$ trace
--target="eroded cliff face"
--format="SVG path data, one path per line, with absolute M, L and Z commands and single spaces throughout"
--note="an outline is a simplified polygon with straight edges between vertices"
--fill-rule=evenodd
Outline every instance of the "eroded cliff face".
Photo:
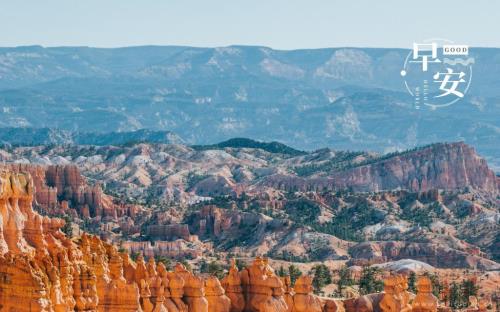
M 442 244 L 434 243 L 406 242 L 402 241 L 386 241 L 382 242 L 365 242 L 354 245 L 349 251 L 352 257 L 350 263 L 358 265 L 366 265 L 404 259 L 412 259 L 419 260 L 439 268 L 469 268 L 483 270 L 496 270 L 500 269 L 500 265 L 496 262 L 479 256 L 479 249 L 467 252 L 454 249 Z
M 78 215 L 85 218 L 103 218 L 114 220 L 123 216 L 128 216 L 133 217 L 141 208 L 136 205 L 118 203 L 114 198 L 104 193 L 99 184 L 91 185 L 88 184 L 86 178 L 82 176 L 76 165 L 56 165 L 44 166 L 28 164 L 11 164 L 2 166 L 15 172 L 28 172 L 32 177 L 34 186 L 36 191 L 34 195 L 37 204 L 48 214 L 65 214 Z
M 462 189 L 468 187 L 475 188 L 494 193 L 498 192 L 499 187 L 497 178 L 484 159 L 478 156 L 473 148 L 463 143 L 445 144 L 435 144 L 435 145 L 412 152 L 406 153 L 368 165 L 352 169 L 342 174 L 334 174 L 333 178 L 340 181 L 340 186 L 348 186 L 352 185 L 355 189 L 375 191 L 403 188 L 416 192 L 426 191 L 434 189 Z
M 124 278 L 121 270 L 122 260 L 116 261 L 117 257 L 116 250 L 110 245 L 106 244 L 95 237 L 84 236 L 78 241 L 69 240 L 59 229 L 64 225 L 63 219 L 43 217 L 32 210 L 33 188 L 33 181 L 28 173 L 0 171 L 0 274 L 2 278 L 0 282 L 0 305 L 4 311 L 107 311 L 119 306 L 119 311 L 137 311 L 139 307 L 138 287 L 133 284 L 128 284 Z
M 229 274 L 221 283 L 214 277 L 205 278 L 194 275 L 179 263 L 172 272 L 167 271 L 163 263 L 156 263 L 152 257 L 147 263 L 140 255 L 136 262 L 130 260 L 127 253 L 119 253 L 115 247 L 94 236 L 83 234 L 79 239 L 71 240 L 59 230 L 64 224 L 63 219 L 42 217 L 32 209 L 33 191 L 33 180 L 29 174 L 10 171 L 0 171 L 0 307 L 2 311 L 50 312 L 77 311 L 212 312 L 246 311 L 251 312 L 267 311 L 286 312 L 289 308 L 284 297 L 284 285 L 265 259 L 257 258 L 252 265 L 239 273 L 234 262 Z M 289 302 L 300 308 L 295 311 L 321 312 L 324 303 L 313 295 L 310 278 L 303 278 L 300 290 Z M 316 303 L 312 309 L 304 308 L 307 301 Z
M 258 184 L 280 189 L 304 191 L 317 190 L 328 190 L 351 189 L 355 191 L 376 191 L 399 189 L 405 189 L 415 192 L 427 191 L 434 189 L 444 189 L 448 190 L 461 189 L 469 187 L 492 193 L 498 193 L 500 188 L 500 180 L 488 166 L 485 160 L 477 155 L 473 148 L 463 143 L 439 143 L 414 151 L 408 152 L 385 158 L 375 160 L 371 163 L 344 170 L 333 172 L 323 177 L 316 177 L 304 178 L 286 175 L 275 175 L 266 177 Z

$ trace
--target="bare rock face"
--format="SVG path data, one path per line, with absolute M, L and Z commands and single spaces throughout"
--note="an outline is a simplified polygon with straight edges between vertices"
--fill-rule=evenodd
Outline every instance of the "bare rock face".
M 246 268 L 240 274 L 246 300 L 245 311 L 248 312 L 262 312 L 266 311 L 280 312 L 284 312 L 288 311 L 288 307 L 285 301 L 282 282 L 279 277 L 275 275 L 273 270 L 268 264 L 267 260 L 268 259 L 257 257 L 250 267 Z
M 331 173 L 326 177 L 304 178 L 293 176 L 276 175 L 265 178 L 260 184 L 280 189 L 305 191 L 314 190 L 327 190 L 350 189 L 354 191 L 377 191 L 397 189 L 405 189 L 415 192 L 427 191 L 434 189 L 444 189 L 448 190 L 461 189 L 468 187 L 475 188 L 494 193 L 499 193 L 500 183 L 493 171 L 489 169 L 485 160 L 477 155 L 473 148 L 461 142 L 459 143 L 445 143 L 435 144 L 428 147 L 385 158 L 378 159 L 371 163 L 344 170 Z
M 475 268 L 483 270 L 496 270 L 500 268 L 499 264 L 491 260 L 462 251 L 438 244 L 396 241 L 384 241 L 382 242 L 366 242 L 360 243 L 350 248 L 349 252 L 354 259 L 353 262 L 359 262 L 356 264 L 370 264 L 411 258 L 417 260 L 427 263 L 435 267 L 440 267 L 444 268 L 452 266 L 456 268 Z
M 0 305 L 4 310 L 27 311 L 71 311 L 75 309 L 80 311 L 106 311 L 113 307 L 117 307 L 119 311 L 137 311 L 138 307 L 137 286 L 125 283 L 118 264 L 110 263 L 108 259 L 113 259 L 111 253 L 114 249 L 96 238 L 91 240 L 85 235 L 78 244 L 70 240 L 59 230 L 64 224 L 62 219 L 42 217 L 34 212 L 31 205 L 33 196 L 33 181 L 28 174 L 3 171 L 0 174 L 0 244 L 2 248 L 0 254 L 0 274 L 4 277 L 0 283 Z
M 241 226 L 244 221 L 244 216 L 241 212 L 224 210 L 212 205 L 203 206 L 200 211 L 193 216 L 191 224 L 192 224 L 191 229 L 200 237 L 208 236 L 221 237 L 224 233 Z
M 258 239 L 266 227 L 278 230 L 285 227 L 288 222 L 281 220 L 267 218 L 260 214 L 244 212 L 234 209 L 222 209 L 213 205 L 206 205 L 197 212 L 193 214 L 189 221 L 190 231 L 200 237 L 233 238 L 247 232 L 246 228 L 255 228 L 254 239 Z
M 389 312 L 396 311 L 407 312 L 411 312 L 412 308 L 409 302 L 410 300 L 410 293 L 407 291 L 408 287 L 407 281 L 405 277 L 397 275 L 389 277 L 384 280 L 384 293 L 379 305 L 382 312 Z
M 215 276 L 211 276 L 206 279 L 205 284 L 205 292 L 206 298 L 208 302 L 208 312 L 230 312 L 231 306 L 231 300 L 225 295 L 225 291 L 220 282 Z
M 222 285 L 225 290 L 226 295 L 230 300 L 231 304 L 229 312 L 242 312 L 245 307 L 245 298 L 243 294 L 243 290 L 241 284 L 241 278 L 235 261 L 233 259 L 231 266 L 229 270 L 229 274 L 222 280 Z
M 418 292 L 412 303 L 412 312 L 436 312 L 438 308 L 438 299 L 433 295 L 432 290 L 432 284 L 430 279 L 425 276 L 421 276 L 417 282 L 417 286 Z
M 494 172 L 489 169 L 485 160 L 478 156 L 473 148 L 463 143 L 454 143 L 450 144 L 436 144 L 432 146 L 377 162 L 372 165 L 363 166 L 347 171 L 341 183 L 346 186 L 352 185 L 356 188 L 377 191 L 402 187 L 415 192 L 436 189 L 458 189 L 470 187 L 492 192 L 498 192 L 499 187 Z M 340 178 L 337 174 L 334 179 Z
M 6 167 L 16 172 L 29 172 L 32 177 L 35 190 L 35 199 L 37 204 L 48 213 L 57 214 L 77 214 L 83 217 L 91 218 L 95 217 L 115 219 L 124 216 L 128 216 L 133 217 L 140 208 L 134 205 L 116 203 L 111 196 L 104 194 L 100 185 L 98 184 L 92 186 L 88 184 L 86 179 L 82 176 L 78 168 L 74 165 L 58 165 L 44 166 L 24 164 L 11 164 Z
M 150 237 L 155 239 L 166 240 L 170 240 L 183 239 L 187 241 L 191 240 L 188 225 L 184 224 L 162 224 L 160 225 L 149 225 L 146 229 L 146 234 Z
M 181 258 L 186 257 L 195 259 L 194 258 L 201 256 L 202 251 L 208 248 L 209 246 L 197 240 L 195 241 L 187 242 L 183 240 L 177 240 L 173 241 L 156 241 L 153 246 L 150 241 L 130 241 L 124 242 L 122 247 L 132 253 L 140 253 L 147 257 L 163 256 L 164 257 Z
M 322 312 L 322 305 L 321 301 L 317 297 L 313 295 L 312 278 L 305 275 L 298 278 L 295 284 L 294 291 L 295 289 L 295 294 L 293 297 L 293 311 L 300 312 Z
M 135 207 L 115 204 L 111 198 L 103 193 L 102 188 L 97 184 L 93 186 L 89 186 L 77 167 L 73 165 L 57 165 L 46 167 L 46 184 L 50 187 L 54 187 L 57 191 L 58 197 L 71 203 L 80 214 L 87 217 L 94 217 L 98 216 L 115 218 L 126 215 L 133 216 L 135 212 Z

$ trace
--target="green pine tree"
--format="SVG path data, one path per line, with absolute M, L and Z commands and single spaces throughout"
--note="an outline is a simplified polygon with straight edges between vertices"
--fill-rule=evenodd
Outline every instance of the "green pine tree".
M 424 275 L 428 277 L 431 281 L 432 287 L 432 291 L 433 295 L 439 298 L 440 295 L 443 290 L 443 286 L 441 283 L 437 274 L 431 274 L 427 272 L 425 272 Z
M 313 276 L 313 281 L 312 281 L 315 292 L 317 293 L 321 291 L 321 289 L 327 285 L 332 283 L 332 278 L 331 273 L 327 266 L 323 264 L 318 264 L 320 265 L 317 265 L 312 268 Z
M 283 266 L 279 266 L 281 267 L 279 268 L 277 274 L 279 275 L 277 276 L 284 277 L 288 275 L 288 274 L 289 273 L 285 272 L 285 270 Z
M 156 263 L 162 263 L 164 264 L 166 269 L 169 270 L 173 269 L 172 268 L 172 260 L 163 256 L 156 256 L 155 259 Z
M 184 259 L 183 259 L 179 261 L 182 265 L 183 264 L 188 271 L 192 272 L 192 268 L 190 264 Z
M 466 307 L 470 305 L 469 304 L 468 298 L 471 296 L 477 296 L 479 288 L 478 287 L 473 280 L 467 279 L 465 281 L 464 279 L 460 285 L 460 289 L 462 294 L 462 297 L 464 300 L 463 304 L 465 308 Z
M 450 296 L 449 301 L 450 307 L 454 308 L 455 309 L 459 309 L 463 307 L 463 300 L 461 290 L 459 285 L 455 282 L 453 282 L 450 289 Z
M 215 276 L 219 279 L 222 279 L 224 276 L 224 270 L 223 266 L 219 263 L 215 261 L 213 261 L 209 263 L 207 267 L 207 273 L 208 273 Z
M 63 218 L 65 222 L 65 224 L 61 229 L 62 232 L 66 234 L 67 237 L 71 238 L 73 234 L 72 219 L 70 216 L 66 215 L 64 215 Z
M 236 259 L 236 265 L 239 271 L 240 271 L 246 268 L 247 267 L 247 263 L 244 261 L 240 259 Z
M 354 284 L 354 282 L 351 277 L 349 270 L 347 266 L 343 266 L 339 271 L 339 279 L 337 283 L 337 290 L 340 296 L 342 296 L 342 291 L 348 286 L 350 286 Z
M 416 282 L 417 276 L 416 278 L 416 273 L 412 271 L 409 276 L 408 281 L 408 288 L 410 292 L 416 293 Z
M 292 264 L 288 268 L 290 278 L 292 286 L 296 284 L 295 283 L 296 279 L 302 275 L 302 273 L 298 267 Z
M 378 269 L 374 267 L 364 267 L 362 273 L 362 274 L 359 285 L 360 292 L 363 294 L 368 294 L 382 291 L 383 287 L 383 282 L 376 277 L 379 273 L 379 269 Z

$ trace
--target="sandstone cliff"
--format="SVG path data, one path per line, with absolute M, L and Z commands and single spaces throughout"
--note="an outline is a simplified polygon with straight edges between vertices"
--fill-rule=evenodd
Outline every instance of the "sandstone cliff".
M 0 284 L 0 305 L 4 311 L 107 311 L 117 308 L 121 311 L 139 311 L 139 295 L 137 285 L 127 283 L 122 274 L 122 261 L 112 246 L 104 243 L 97 238 L 84 236 L 78 241 L 69 240 L 59 229 L 65 224 L 62 219 L 43 217 L 32 210 L 33 182 L 29 174 L 1 171 L 0 176 L 0 272 L 2 278 Z
M 500 265 L 493 261 L 473 254 L 458 250 L 436 243 L 425 243 L 394 241 L 387 241 L 383 242 L 369 242 L 359 243 L 348 250 L 353 258 L 350 263 L 360 265 L 364 265 L 376 263 L 383 263 L 389 261 L 405 259 L 413 259 L 418 260 L 439 268 L 467 268 L 483 270 L 500 270 Z
M 119 217 L 126 216 L 134 217 L 140 208 L 139 206 L 135 205 L 119 203 L 112 197 L 105 194 L 99 184 L 89 185 L 86 178 L 82 176 L 76 165 L 54 165 L 46 166 L 26 164 L 11 164 L 3 166 L 15 172 L 28 172 L 32 177 L 35 189 L 34 196 L 37 204 L 48 214 L 70 214 L 77 215 L 84 218 L 93 218 L 97 217 L 115 220 Z
M 281 189 L 302 191 L 317 190 L 329 190 L 350 189 L 354 191 L 375 191 L 398 189 L 405 189 L 416 192 L 437 189 L 451 190 L 456 189 L 463 189 L 468 187 L 480 189 L 487 192 L 498 193 L 500 188 L 500 180 L 488 166 L 485 160 L 477 155 L 473 148 L 461 142 L 459 143 L 440 143 L 412 151 L 373 159 L 367 164 L 361 164 L 350 169 L 346 169 L 329 173 L 326 177 L 316 177 L 304 178 L 295 176 L 275 175 L 264 178 L 259 184 Z

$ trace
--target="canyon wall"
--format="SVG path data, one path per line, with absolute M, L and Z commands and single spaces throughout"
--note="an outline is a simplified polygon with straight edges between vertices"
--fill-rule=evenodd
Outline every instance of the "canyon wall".
M 339 171 L 331 172 L 325 177 L 304 178 L 296 176 L 278 174 L 266 177 L 257 184 L 291 191 L 330 190 L 350 189 L 354 191 L 377 191 L 399 189 L 405 189 L 416 192 L 438 189 L 454 190 L 469 187 L 493 193 L 498 193 L 500 188 L 500 180 L 488 166 L 485 160 L 477 155 L 473 148 L 463 143 L 439 143 L 413 151 L 407 152 L 376 160 L 370 163 Z
M 78 168 L 74 165 L 55 165 L 45 166 L 29 164 L 10 164 L 2 166 L 16 172 L 28 172 L 32 177 L 35 189 L 35 196 L 36 204 L 48 214 L 57 215 L 68 214 L 85 218 L 92 218 L 97 217 L 115 220 L 119 217 L 126 216 L 133 217 L 140 208 L 136 205 L 120 203 L 110 196 L 104 193 L 99 184 L 89 185 L 85 177 L 82 176 Z
M 454 249 L 440 244 L 432 243 L 406 242 L 402 241 L 382 241 L 378 242 L 364 242 L 357 244 L 350 248 L 349 252 L 352 257 L 349 264 L 360 265 L 367 265 L 405 259 L 413 259 L 418 260 L 439 268 L 467 268 L 483 270 L 500 270 L 500 265 L 496 262 L 482 257 L 478 248 L 467 252 Z

